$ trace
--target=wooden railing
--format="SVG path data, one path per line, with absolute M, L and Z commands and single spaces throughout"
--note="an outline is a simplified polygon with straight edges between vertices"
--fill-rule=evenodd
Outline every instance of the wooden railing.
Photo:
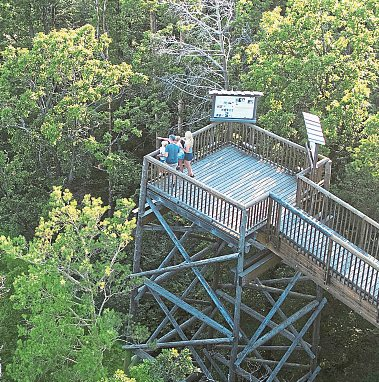
M 195 161 L 200 160 L 219 149 L 226 145 L 230 143 L 230 128 L 229 124 L 223 123 L 221 124 L 213 123 L 197 131 L 193 134 L 194 140 L 194 145 L 193 150 L 195 154 Z
M 252 124 L 245 124 L 239 123 L 233 125 L 231 136 L 231 143 L 242 150 L 265 161 L 267 161 L 287 171 L 291 174 L 296 174 L 303 170 L 307 167 L 307 160 L 306 149 L 299 145 Z
M 247 213 L 247 226 L 246 231 L 248 235 L 262 227 L 266 224 L 269 211 L 269 193 L 263 195 L 259 198 L 251 202 L 245 206 Z
M 305 177 L 300 175 L 298 178 L 298 190 L 297 207 L 301 209 L 342 236 L 361 249 L 375 258 L 379 260 L 379 224 L 334 195 Z
M 212 123 L 194 133 L 194 146 L 195 160 L 199 160 L 228 144 L 234 145 L 243 151 L 260 159 L 271 163 L 287 171 L 292 174 L 298 173 L 307 167 L 307 158 L 305 148 L 281 137 L 252 124 L 234 123 Z
M 253 156 L 276 165 L 292 174 L 298 173 L 306 168 L 307 161 L 305 148 L 252 124 L 234 123 L 212 123 L 193 133 L 194 139 L 194 145 L 195 161 L 200 160 L 227 145 L 232 145 Z M 234 233 L 239 233 L 240 215 L 240 208 L 247 210 L 247 232 L 251 232 L 263 225 L 267 215 L 267 198 L 255 201 L 246 206 L 242 206 L 238 203 L 201 183 L 187 177 L 161 164 L 158 160 L 151 161 L 159 151 L 155 151 L 147 156 L 149 163 L 149 182 L 160 188 L 163 192 L 196 209 L 201 207 L 201 212 L 210 214 L 209 216 L 220 224 L 224 225 Z M 175 176 L 179 178 L 183 187 L 179 187 L 178 183 L 174 181 Z M 234 217 L 238 208 L 238 215 L 232 219 L 227 213 L 231 212 Z M 160 172 L 162 174 L 161 181 L 157 180 Z M 186 194 L 187 188 L 191 198 Z M 214 208 L 210 207 L 216 203 Z M 164 177 L 165 182 L 161 182 Z M 194 195 L 199 196 L 199 200 Z
M 167 165 L 162 163 L 151 156 L 146 157 L 147 163 L 147 178 L 148 188 L 156 191 L 163 196 L 177 204 L 180 203 L 184 209 L 191 209 L 194 214 L 201 215 L 202 219 L 219 227 L 233 236 L 239 235 L 242 213 L 245 208 L 243 205 L 233 200 L 200 182 L 188 176 L 173 169 Z
M 303 213 L 274 195 L 270 194 L 269 199 L 270 201 L 269 212 L 267 220 L 267 228 L 273 238 L 277 239 L 281 238 L 295 248 L 299 256 L 305 256 L 325 271 L 325 283 L 328 283 L 332 276 L 347 286 L 373 305 L 378 306 L 379 302 L 379 263 L 373 258 L 362 253 L 352 245 Z
M 311 180 L 319 186 L 323 187 L 324 189 L 329 190 L 330 186 L 331 174 L 331 166 L 332 162 L 329 158 L 319 155 L 319 160 L 316 164 L 316 168 L 312 169 L 308 167 L 302 171 L 296 174 L 297 178 L 302 176 L 307 178 Z M 298 189 L 298 193 L 297 198 L 301 196 L 299 188 Z
M 212 123 L 193 133 L 195 161 L 200 160 L 227 145 L 232 145 L 247 153 L 260 159 L 271 163 L 283 169 L 292 175 L 301 171 L 305 174 L 307 170 L 307 160 L 305 148 L 252 124 L 234 123 Z M 237 213 L 237 209 L 243 208 L 247 210 L 247 232 L 250 233 L 262 226 L 267 218 L 267 197 L 263 197 L 243 207 L 238 203 L 201 183 L 187 177 L 162 164 L 158 161 L 151 161 L 159 151 L 155 151 L 147 156 L 149 163 L 149 182 L 162 189 L 165 193 L 179 201 L 187 204 L 194 208 L 201 208 L 202 213 L 209 212 L 212 219 L 223 225 L 234 233 L 239 233 L 240 215 L 239 210 L 237 218 L 228 217 L 228 212 Z M 184 188 L 179 186 L 173 179 L 178 176 Z M 160 172 L 166 182 L 157 181 Z M 186 194 L 187 188 L 191 198 Z M 214 209 L 210 206 L 216 202 Z M 194 194 L 200 197 L 199 201 Z
M 312 172 L 307 166 L 306 152 L 304 148 L 253 125 L 245 124 L 213 123 L 194 133 L 194 150 L 196 160 L 200 160 L 226 145 L 233 145 L 249 154 L 274 164 L 297 176 L 297 209 L 274 195 L 266 194 L 246 205 L 241 204 L 204 184 L 177 171 L 155 159 L 156 151 L 146 156 L 144 167 L 148 189 L 187 210 L 197 217 L 237 239 L 241 233 L 248 235 L 255 231 L 266 227 L 273 240 L 284 240 L 297 251 L 298 256 L 304 256 L 325 272 L 325 283 L 329 282 L 330 278 L 335 278 L 372 304 L 378 306 L 379 295 L 379 224 L 358 211 L 327 191 L 330 179 L 330 160 L 320 156 L 316 167 Z M 241 232 L 241 226 L 246 220 L 246 225 Z

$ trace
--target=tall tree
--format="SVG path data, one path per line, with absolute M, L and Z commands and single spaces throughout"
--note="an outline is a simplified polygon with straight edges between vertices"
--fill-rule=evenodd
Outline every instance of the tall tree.
M 27 270 L 15 279 L 12 299 L 15 309 L 23 312 L 23 322 L 19 327 L 19 337 L 13 363 L 6 370 L 15 381 L 96 381 L 107 376 L 107 369 L 104 364 L 105 353 L 115 345 L 120 335 L 120 329 L 124 323 L 125 317 L 122 313 L 130 286 L 126 277 L 129 272 L 128 255 L 125 249 L 131 238 L 132 231 L 135 226 L 134 220 L 129 221 L 128 217 L 132 204 L 126 200 L 120 200 L 113 218 L 103 218 L 108 208 L 103 206 L 101 200 L 86 195 L 80 207 L 69 192 L 56 188 L 51 195 L 49 216 L 46 220 L 42 218 L 31 243 L 22 238 L 12 239 L 0 236 L 0 255 L 22 260 L 27 266 Z M 112 307 L 117 306 L 117 311 Z
M 338 174 L 351 157 L 351 149 L 357 147 L 372 109 L 373 91 L 376 87 L 378 68 L 378 62 L 375 49 L 378 39 L 377 27 L 379 6 L 377 1 L 350 0 L 346 1 L 328 0 L 312 0 L 306 2 L 295 0 L 288 6 L 284 15 L 280 8 L 264 13 L 258 38 L 259 42 L 252 44 L 247 48 L 248 58 L 245 64 L 247 71 L 241 70 L 241 80 L 245 87 L 263 91 L 265 95 L 260 114 L 260 123 L 270 129 L 297 140 L 304 139 L 304 134 L 297 128 L 303 124 L 301 116 L 301 111 L 311 111 L 320 116 L 328 144 L 328 154 L 333 160 Z
M 88 25 L 75 30 L 54 31 L 46 35 L 41 33 L 34 38 L 31 49 L 8 47 L 3 53 L 3 61 L 0 65 L 0 133 L 2 137 L 0 161 L 5 165 L 0 174 L 1 180 L 0 202 L 1 208 L 0 219 L 19 227 L 22 221 L 30 228 L 34 225 L 26 216 L 30 213 L 35 222 L 36 216 L 28 200 L 44 202 L 53 185 L 61 184 L 70 185 L 76 180 L 88 179 L 92 174 L 100 169 L 106 172 L 105 178 L 112 184 L 109 180 L 113 175 L 115 162 L 125 164 L 129 159 L 120 151 L 118 162 L 114 160 L 114 147 L 118 145 L 121 149 L 131 135 L 138 134 L 138 130 L 130 125 L 126 118 L 117 116 L 117 110 L 124 106 L 127 100 L 126 90 L 130 80 L 135 81 L 137 77 L 126 63 L 115 65 L 103 58 L 104 54 L 110 43 L 110 39 L 105 35 L 97 37 L 92 26 Z M 27 214 L 21 218 L 8 207 L 12 204 L 10 197 Z M 36 213 L 40 214 L 40 209 L 36 208 Z M 21 203 L 25 197 L 25 206 Z M 23 226 L 18 228 L 25 232 Z
M 191 104 L 191 110 L 186 109 L 187 124 L 195 125 L 203 119 L 208 117 L 208 90 L 213 89 L 230 89 L 230 62 L 236 42 L 233 36 L 233 22 L 235 15 L 235 1 L 229 0 L 202 0 L 200 1 L 163 1 L 159 3 L 168 8 L 169 12 L 172 16 L 172 21 L 164 28 L 160 29 L 153 39 L 154 50 L 160 57 L 168 57 L 172 63 L 170 69 L 158 77 L 164 83 L 165 93 L 178 99 L 178 111 L 183 114 L 182 104 Z M 183 124 L 182 119 L 178 123 Z

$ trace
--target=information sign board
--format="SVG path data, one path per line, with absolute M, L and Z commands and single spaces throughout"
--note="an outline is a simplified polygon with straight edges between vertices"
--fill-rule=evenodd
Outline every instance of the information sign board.
M 256 123 L 256 116 L 257 98 L 262 95 L 262 93 L 256 92 L 239 92 L 229 91 L 231 92 L 223 91 L 214 91 L 210 93 L 213 98 L 212 112 L 211 121 L 238 121 Z

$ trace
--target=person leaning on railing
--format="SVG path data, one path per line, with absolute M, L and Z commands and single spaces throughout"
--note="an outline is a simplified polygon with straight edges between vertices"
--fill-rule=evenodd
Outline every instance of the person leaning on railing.
M 194 178 L 194 174 L 192 169 L 191 162 L 193 159 L 193 144 L 194 142 L 192 133 L 190 131 L 186 131 L 185 135 L 186 136 L 182 139 L 179 136 L 171 135 L 167 138 L 161 137 L 157 137 L 157 139 L 170 142 L 168 144 L 175 144 L 181 149 L 183 145 L 184 155 L 184 165 L 187 170 L 189 176 Z M 169 163 L 175 158 L 168 159 L 168 155 L 163 155 L 166 157 L 166 163 L 170 165 L 170 167 L 175 167 Z M 177 160 L 175 169 L 178 165 L 179 160 Z M 170 148 L 169 150 L 177 151 Z M 181 144 L 181 140 L 183 140 L 183 144 Z M 166 146 L 166 151 L 167 149 L 168 146 Z M 183 169 L 180 170 L 183 171 Z
M 169 142 L 167 146 L 165 148 L 165 153 L 163 154 L 166 158 L 166 164 L 173 168 L 175 170 L 178 165 L 178 156 L 180 151 L 180 147 L 177 144 L 176 137 L 172 135 L 170 135 L 168 140 Z

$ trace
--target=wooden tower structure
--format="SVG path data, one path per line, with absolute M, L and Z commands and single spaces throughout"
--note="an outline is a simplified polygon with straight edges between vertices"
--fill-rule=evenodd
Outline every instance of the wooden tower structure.
M 132 294 L 131 309 L 135 313 L 142 298 L 151 298 L 162 311 L 162 319 L 146 343 L 124 345 L 142 357 L 149 357 L 149 350 L 170 347 L 188 347 L 201 371 L 203 380 L 216 381 L 281 381 L 288 369 L 298 382 L 314 381 L 321 368 L 317 365 L 320 313 L 327 302 L 321 291 L 325 288 L 334 296 L 374 325 L 378 326 L 379 280 L 379 224 L 361 213 L 329 192 L 331 160 L 318 154 L 312 164 L 305 148 L 250 123 L 232 122 L 214 122 L 194 133 L 195 160 L 192 166 L 197 178 L 191 178 L 154 159 L 158 151 L 144 156 L 136 232 L 133 277 L 139 277 L 140 283 Z M 174 247 L 154 269 L 145 270 L 142 246 L 145 231 L 160 231 L 170 238 Z M 265 272 L 282 261 L 294 270 L 292 274 L 280 278 L 264 277 Z M 199 249 L 194 244 L 198 237 L 207 239 L 208 245 Z M 315 283 L 315 294 L 303 287 L 307 280 Z M 186 220 L 187 224 L 172 223 L 172 214 Z

